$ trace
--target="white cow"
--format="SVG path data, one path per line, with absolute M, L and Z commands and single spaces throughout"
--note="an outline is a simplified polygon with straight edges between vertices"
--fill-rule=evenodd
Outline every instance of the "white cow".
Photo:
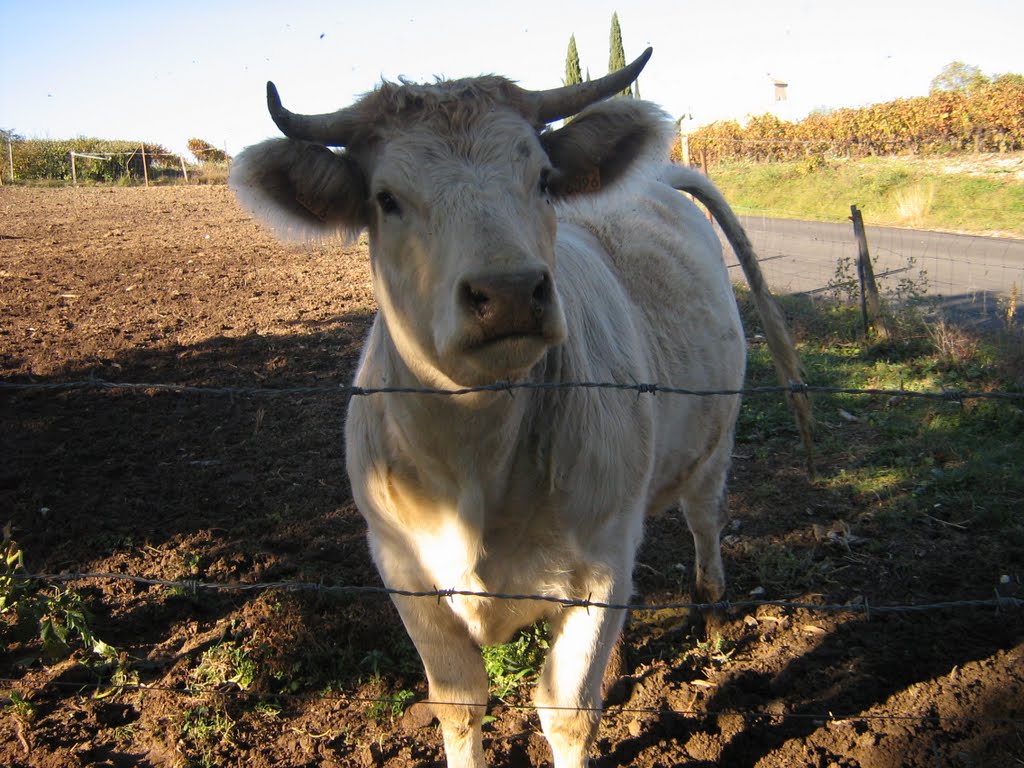
M 537 94 L 493 76 L 423 85 L 384 83 L 353 106 L 328 115 L 302 116 L 286 111 L 268 83 L 269 110 L 286 137 L 246 149 L 234 163 L 230 180 L 242 203 L 288 238 L 369 232 L 372 279 L 379 309 L 365 345 L 355 383 L 362 387 L 464 388 L 493 383 L 652 382 L 700 390 L 740 389 L 744 380 L 745 340 L 717 237 L 698 209 L 676 190 L 686 189 L 710 205 L 740 253 L 772 339 L 784 350 L 788 338 L 736 219 L 712 184 L 695 171 L 664 164 L 673 124 L 658 108 L 636 99 L 607 99 L 636 78 L 651 50 L 627 68 L 592 83 Z M 622 604 L 631 597 L 631 576 L 646 514 L 681 505 L 696 544 L 696 595 L 713 602 L 725 592 L 719 537 L 724 521 L 724 489 L 739 402 L 738 396 L 699 397 L 579 388 L 527 388 L 458 395 L 380 394 L 351 400 L 346 427 L 347 467 L 356 503 L 367 521 L 370 549 L 385 585 L 402 590 L 450 589 L 550 596 Z M 441 600 L 395 596 L 394 602 L 424 663 L 450 766 L 484 766 L 481 730 L 489 689 L 479 646 L 505 641 L 516 630 L 544 618 L 551 624 L 550 651 L 535 693 L 539 715 L 558 768 L 584 767 L 598 727 L 602 674 L 624 621 L 623 611 L 561 606 L 547 602 L 462 596 Z M 799 380 L 794 352 L 779 363 L 784 379 Z M 547 124 L 569 116 L 574 118 L 557 130 Z

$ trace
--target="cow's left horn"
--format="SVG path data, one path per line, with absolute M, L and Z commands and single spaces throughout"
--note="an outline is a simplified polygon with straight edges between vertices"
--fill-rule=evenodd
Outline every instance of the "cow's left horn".
M 352 109 L 345 108 L 329 114 L 303 115 L 293 113 L 284 108 L 275 85 L 268 81 L 267 86 L 267 99 L 270 115 L 283 134 L 289 138 L 319 143 L 328 146 L 345 146 L 353 135 L 357 121 Z
M 528 92 L 535 105 L 537 121 L 544 124 L 574 115 L 587 106 L 621 92 L 637 78 L 652 54 L 653 49 L 649 46 L 636 60 L 624 68 L 593 81 L 544 91 Z

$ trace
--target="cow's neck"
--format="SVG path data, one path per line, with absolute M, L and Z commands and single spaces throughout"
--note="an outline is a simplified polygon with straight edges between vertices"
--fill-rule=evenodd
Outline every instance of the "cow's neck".
M 483 499 L 504 493 L 509 476 L 518 464 L 521 472 L 523 462 L 534 463 L 538 460 L 538 419 L 544 419 L 545 391 L 526 388 L 516 389 L 475 392 L 459 395 L 423 394 L 401 394 L 390 396 L 388 414 L 393 438 L 402 442 L 402 454 L 416 464 L 422 475 L 443 478 L 461 489 L 468 489 L 486 479 L 486 487 L 477 488 Z M 437 379 L 425 380 L 401 359 L 395 347 L 390 346 L 388 357 L 388 386 L 432 389 L 437 387 Z M 530 381 L 540 381 L 545 377 L 546 359 L 531 371 Z

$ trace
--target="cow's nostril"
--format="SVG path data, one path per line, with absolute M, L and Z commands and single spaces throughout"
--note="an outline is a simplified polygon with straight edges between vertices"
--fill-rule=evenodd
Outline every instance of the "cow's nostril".
M 465 284 L 463 287 L 463 299 L 467 307 L 475 314 L 482 319 L 487 313 L 491 303 L 491 298 L 486 292 L 475 287 L 471 284 Z
M 549 302 L 550 296 L 550 281 L 546 272 L 535 287 L 531 299 L 531 309 L 536 318 L 542 316 Z

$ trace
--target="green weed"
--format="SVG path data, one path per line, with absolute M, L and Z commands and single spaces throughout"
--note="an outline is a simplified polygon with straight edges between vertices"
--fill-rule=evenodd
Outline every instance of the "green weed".
M 220 707 L 203 704 L 185 710 L 181 726 L 182 741 L 190 768 L 212 768 L 218 764 L 215 753 L 216 748 L 221 745 L 233 745 L 232 739 L 235 723 L 227 713 Z
M 379 723 L 389 722 L 401 716 L 410 702 L 415 698 L 415 693 L 407 689 L 401 689 L 397 693 L 373 702 L 370 707 L 368 713 L 369 717 Z
M 228 641 L 214 646 L 203 653 L 196 668 L 192 672 L 192 678 L 201 687 L 220 689 L 226 686 L 235 686 L 244 691 L 251 687 L 257 676 L 258 666 L 248 649 L 233 642 Z
M 66 658 L 80 651 L 85 654 L 81 660 L 86 663 L 105 662 L 118 666 L 120 662 L 117 650 L 96 636 L 92 628 L 92 619 L 80 594 L 69 588 L 49 584 L 30 578 L 24 566 L 24 554 L 11 537 L 11 529 L 9 524 L 4 528 L 0 552 L 0 627 L 0 650 L 6 650 L 9 643 L 35 635 L 40 644 L 40 659 L 51 662 Z
M 485 646 L 481 649 L 492 692 L 500 700 L 505 701 L 525 685 L 534 681 L 539 673 L 548 644 L 546 638 L 546 626 L 536 625 L 519 632 L 517 636 L 509 643 Z
M 26 700 L 16 691 L 11 691 L 9 695 L 10 702 L 2 710 L 25 723 L 29 723 L 33 721 L 37 714 L 37 708 L 35 704 Z

